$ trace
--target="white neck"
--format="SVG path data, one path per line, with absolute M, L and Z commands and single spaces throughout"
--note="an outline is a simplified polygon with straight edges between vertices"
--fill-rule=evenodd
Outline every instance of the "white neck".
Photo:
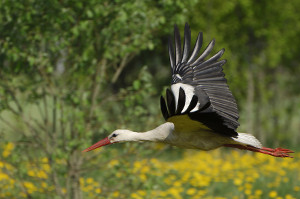
M 124 130 L 122 131 L 126 131 L 126 137 L 119 141 L 145 141 L 164 142 L 167 138 L 167 137 L 172 135 L 172 133 L 174 130 L 174 124 L 169 122 L 167 122 L 159 126 L 152 130 L 145 132 L 135 132 L 127 130 Z

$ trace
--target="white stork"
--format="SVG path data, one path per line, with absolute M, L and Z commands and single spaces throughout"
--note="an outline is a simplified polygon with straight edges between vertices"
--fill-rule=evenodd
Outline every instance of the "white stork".
M 172 72 L 172 81 L 171 90 L 166 89 L 166 101 L 162 96 L 160 101 L 162 114 L 167 122 L 152 130 L 145 132 L 136 132 L 128 130 L 116 130 L 107 137 L 83 151 L 90 151 L 102 146 L 120 142 L 133 141 L 150 141 L 166 143 L 185 148 L 205 150 L 207 151 L 221 147 L 231 147 L 271 155 L 277 157 L 292 157 L 288 154 L 293 152 L 292 150 L 279 148 L 274 149 L 263 147 L 259 141 L 251 134 L 239 133 L 236 130 L 239 125 L 238 119 L 239 115 L 237 105 L 234 97 L 229 89 L 225 79 L 222 66 L 226 63 L 226 60 L 219 60 L 224 52 L 224 48 L 213 56 L 206 60 L 204 59 L 211 53 L 216 40 L 212 40 L 203 52 L 199 55 L 203 42 L 203 35 L 200 31 L 198 35 L 195 46 L 190 55 L 191 35 L 189 25 L 185 25 L 183 49 L 181 47 L 181 40 L 179 31 L 176 24 L 174 28 L 175 46 L 175 53 L 171 39 L 169 41 L 169 54 Z

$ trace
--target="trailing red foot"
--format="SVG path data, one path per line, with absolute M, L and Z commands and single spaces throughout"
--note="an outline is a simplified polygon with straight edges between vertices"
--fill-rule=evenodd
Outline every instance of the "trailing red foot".
M 293 153 L 295 152 L 288 149 L 278 148 L 274 149 L 270 148 L 262 147 L 258 152 L 270 155 L 277 157 L 289 157 L 294 158 L 288 153 Z
M 257 152 L 269 155 L 276 157 L 287 157 L 294 158 L 288 153 L 293 153 L 295 152 L 288 149 L 278 148 L 275 149 L 263 147 L 262 148 L 258 148 L 248 145 L 247 146 L 235 144 L 227 144 L 223 146 L 229 147 L 236 148 L 244 150 L 248 150 L 250 151 Z

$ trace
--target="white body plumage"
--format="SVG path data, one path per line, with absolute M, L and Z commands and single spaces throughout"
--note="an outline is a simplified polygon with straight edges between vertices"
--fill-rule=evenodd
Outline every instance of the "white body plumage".
M 147 141 L 167 143 L 173 145 L 183 148 L 197 149 L 204 150 L 210 150 L 215 149 L 227 144 L 234 144 L 247 145 L 252 146 L 257 148 L 261 148 L 260 142 L 253 136 L 249 134 L 241 133 L 236 138 L 226 137 L 212 132 L 208 129 L 203 126 L 202 129 L 197 123 L 197 127 L 200 127 L 197 132 L 192 123 L 190 124 L 192 128 L 188 129 L 181 129 L 180 126 L 176 129 L 172 122 L 167 122 L 154 129 L 146 132 L 136 132 L 128 130 L 117 130 L 112 133 L 118 135 L 115 137 L 110 137 L 111 143 L 125 142 L 132 141 Z M 186 120 L 185 116 L 182 118 L 177 118 L 182 120 L 182 121 Z

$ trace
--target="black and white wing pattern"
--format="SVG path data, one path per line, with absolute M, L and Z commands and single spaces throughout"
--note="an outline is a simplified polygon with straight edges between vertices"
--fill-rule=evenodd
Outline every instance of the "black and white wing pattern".
M 226 60 L 219 60 L 224 52 L 224 48 L 210 58 L 205 59 L 211 52 L 215 44 L 215 40 L 211 41 L 203 52 L 199 54 L 201 48 L 203 43 L 203 33 L 199 33 L 193 50 L 190 55 L 191 37 L 191 33 L 188 24 L 185 25 L 183 49 L 181 47 L 181 40 L 179 31 L 176 25 L 174 26 L 175 49 L 170 38 L 169 43 L 169 54 L 172 72 L 172 81 L 171 90 L 167 89 L 166 94 L 166 100 L 161 96 L 161 110 L 164 117 L 168 122 L 172 117 L 182 115 L 188 115 L 191 120 L 199 122 L 216 133 L 226 136 L 237 136 L 236 130 L 239 125 L 238 119 L 239 117 L 237 105 L 234 97 L 229 89 L 222 66 L 226 63 Z

